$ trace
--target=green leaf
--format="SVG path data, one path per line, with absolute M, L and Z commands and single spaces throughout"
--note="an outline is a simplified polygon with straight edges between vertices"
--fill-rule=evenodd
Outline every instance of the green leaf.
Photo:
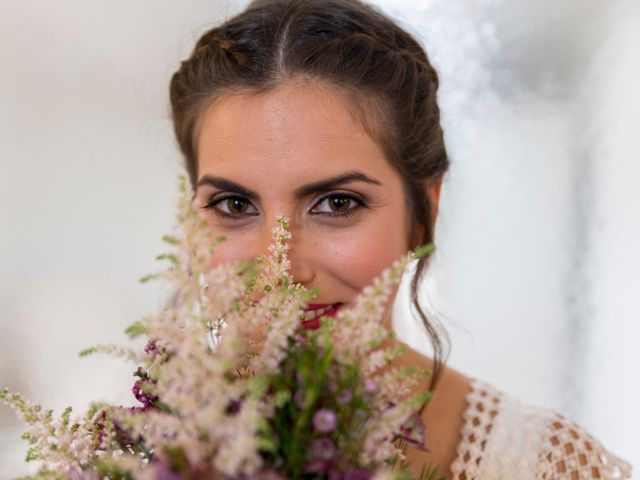
M 41 459 L 41 453 L 39 447 L 35 446 L 34 447 L 30 447 L 27 451 L 25 458 L 25 461 L 29 462 Z
M 146 283 L 159 277 L 159 274 L 155 273 L 150 273 L 152 274 L 148 274 L 138 279 L 140 280 L 137 280 L 141 283 Z
M 423 245 L 416 248 L 412 254 L 412 257 L 415 259 L 429 256 L 429 255 L 435 251 L 435 245 L 432 243 L 424 245 Z
M 426 368 L 422 371 L 422 374 L 423 378 L 427 378 L 427 377 L 431 376 L 432 372 L 432 371 Z
M 170 235 L 163 235 L 162 238 L 163 241 L 172 245 L 179 245 L 180 241 L 175 237 Z
M 165 254 L 160 254 L 156 256 L 156 260 L 168 260 L 171 264 L 175 266 L 179 266 L 180 262 L 178 256 L 174 254 L 170 253 L 163 253 Z
M 95 463 L 93 467 L 96 472 L 102 478 L 107 478 L 111 480 L 135 480 L 133 476 L 129 471 L 124 469 L 120 466 L 116 464 L 113 460 L 105 459 L 107 460 L 99 460 Z
M 84 357 L 97 353 L 99 350 L 99 348 L 95 346 L 94 347 L 90 347 L 82 350 L 78 353 L 79 357 Z
M 272 438 L 264 436 L 259 436 L 257 440 L 258 449 L 264 452 L 276 454 L 278 450 L 278 444 L 276 440 Z
M 109 406 L 106 403 L 102 402 L 92 402 L 89 406 L 89 407 L 85 416 L 85 418 L 90 419 L 94 417 L 96 413 L 97 413 L 101 410 L 105 409 Z
M 320 293 L 321 289 L 318 287 L 314 287 L 309 289 L 304 293 L 304 295 L 306 300 L 310 300 L 314 298 Z
M 70 416 L 72 411 L 72 407 L 70 406 L 65 409 L 61 415 L 61 422 L 64 427 L 68 427 L 70 420 Z
M 252 395 L 256 397 L 260 397 L 265 394 L 269 387 L 269 378 L 262 376 L 255 376 L 250 379 L 248 385 Z
M 133 339 L 139 336 L 147 333 L 146 329 L 141 321 L 136 321 L 125 329 L 125 333 L 129 338 Z
M 163 448 L 166 456 L 173 471 L 177 473 L 186 473 L 189 468 L 189 461 L 187 456 L 184 450 L 181 446 L 167 446 Z
M 274 401 L 277 408 L 281 408 L 283 406 L 291 399 L 291 395 L 289 391 L 287 390 L 281 390 L 283 391 L 278 391 L 275 395 Z

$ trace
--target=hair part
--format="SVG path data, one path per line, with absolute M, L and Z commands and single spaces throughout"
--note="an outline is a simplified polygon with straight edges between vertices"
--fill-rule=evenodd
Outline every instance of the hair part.
M 197 42 L 191 55 L 171 77 L 170 100 L 175 133 L 194 192 L 198 177 L 197 152 L 200 125 L 205 112 L 217 99 L 227 95 L 256 95 L 267 92 L 288 81 L 309 82 L 343 96 L 350 113 L 368 135 L 381 146 L 386 158 L 402 178 L 408 210 L 412 218 L 411 232 L 420 227 L 422 244 L 433 242 L 431 211 L 427 190 L 429 184 L 442 178 L 449 166 L 436 98 L 438 77 L 421 45 L 395 22 L 374 7 L 357 0 L 254 0 L 245 10 L 204 33 Z M 418 289 L 429 259 L 418 259 L 411 285 L 411 303 L 423 324 L 432 344 L 434 365 L 429 389 L 434 390 L 446 362 L 449 342 L 446 332 L 436 321 L 428 318 L 418 298 Z

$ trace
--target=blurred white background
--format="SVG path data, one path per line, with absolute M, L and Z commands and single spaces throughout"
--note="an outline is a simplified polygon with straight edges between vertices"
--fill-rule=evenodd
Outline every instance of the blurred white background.
M 640 326 L 640 259 L 635 253 L 640 242 L 640 158 L 636 144 L 640 119 L 640 60 L 640 3 L 635 0 L 508 1 L 504 0 L 388 0 L 375 2 L 421 39 L 441 77 L 440 105 L 452 167 L 445 184 L 436 241 L 438 248 L 428 280 L 427 298 L 453 338 L 450 365 L 531 403 L 557 408 L 579 421 L 608 448 L 637 466 L 640 462 L 637 436 L 640 429 L 640 384 L 638 378 Z M 153 257 L 163 249 L 159 236 L 172 229 L 177 176 L 182 163 L 174 143 L 168 112 L 168 79 L 205 29 L 243 8 L 247 1 L 174 1 L 44 2 L 13 0 L 0 2 L 0 383 L 58 411 L 70 404 L 81 411 L 91 398 L 130 404 L 133 365 L 102 357 L 77 359 L 77 351 L 99 342 L 126 342 L 122 329 L 142 315 L 161 306 L 166 294 L 159 285 L 139 285 L 136 279 L 158 267 Z M 11 410 L 0 406 L 0 480 L 33 470 L 22 462 L 26 448 Z M 409 343 L 428 352 L 416 323 L 408 319 L 405 295 L 396 301 L 396 329 Z

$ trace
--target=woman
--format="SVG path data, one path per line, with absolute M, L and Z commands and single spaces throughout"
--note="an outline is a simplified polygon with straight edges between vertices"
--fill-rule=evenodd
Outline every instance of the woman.
M 438 78 L 421 46 L 405 31 L 374 8 L 355 0 L 255 0 L 241 13 L 203 35 L 171 80 L 170 94 L 175 131 L 199 206 L 206 210 L 212 229 L 228 239 L 217 250 L 212 263 L 249 258 L 265 253 L 277 213 L 291 218 L 291 259 L 293 280 L 321 291 L 306 316 L 334 315 L 382 270 L 408 250 L 432 241 L 438 210 L 441 181 L 449 166 L 436 99 Z M 436 464 L 452 478 L 623 478 L 630 475 L 628 464 L 612 455 L 577 424 L 556 413 L 522 405 L 492 387 L 445 366 L 443 333 L 426 315 L 418 300 L 417 290 L 427 262 L 419 260 L 411 285 L 412 303 L 433 343 L 433 360 L 411 350 L 397 361 L 433 370 L 429 383 L 419 386 L 435 393 L 422 415 L 428 429 L 427 452 L 409 449 L 405 452 L 416 473 L 424 463 Z M 390 308 L 384 320 L 391 327 Z

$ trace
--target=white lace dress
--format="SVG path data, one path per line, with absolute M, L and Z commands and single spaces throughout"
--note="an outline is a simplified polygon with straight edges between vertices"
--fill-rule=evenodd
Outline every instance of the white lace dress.
M 552 410 L 526 405 L 480 380 L 472 379 L 472 388 L 466 398 L 467 407 L 464 413 L 464 425 L 461 431 L 462 440 L 457 449 L 457 457 L 450 467 L 453 480 L 536 480 L 627 479 L 631 477 L 631 465 L 609 452 L 594 438 L 580 426 L 570 419 Z

